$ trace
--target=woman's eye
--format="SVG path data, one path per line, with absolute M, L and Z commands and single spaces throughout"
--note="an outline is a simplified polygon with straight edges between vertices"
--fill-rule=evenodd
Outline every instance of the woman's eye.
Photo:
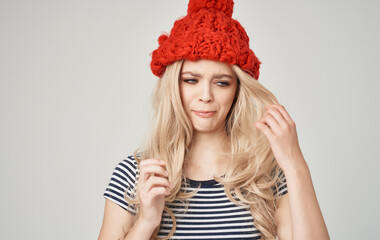
M 228 86 L 231 84 L 229 82 L 223 81 L 219 81 L 218 80 L 217 85 L 224 87 Z
M 187 83 L 193 84 L 198 82 L 197 81 L 196 79 L 184 79 L 183 81 Z

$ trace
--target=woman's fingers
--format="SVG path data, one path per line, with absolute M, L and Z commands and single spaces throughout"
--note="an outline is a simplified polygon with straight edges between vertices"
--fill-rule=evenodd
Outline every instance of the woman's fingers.
M 166 189 L 168 188 L 162 187 L 157 187 L 153 188 L 150 192 L 152 195 L 152 199 L 156 197 L 156 196 L 165 195 L 163 196 L 168 195 L 170 194 L 170 190 Z
M 274 135 L 273 134 L 271 130 L 268 126 L 269 125 L 264 124 L 266 123 L 262 121 L 257 121 L 256 123 L 255 121 L 255 126 L 259 128 L 268 138 L 270 138 Z
M 139 165 L 141 166 L 139 167 L 152 164 L 163 165 L 163 167 L 166 163 L 165 161 L 158 159 L 144 159 L 146 160 L 142 160 Z
M 140 166 L 140 176 L 144 182 L 146 182 L 150 176 L 156 175 L 159 176 L 168 177 L 169 174 L 168 173 L 166 170 L 165 166 L 157 165 L 152 165 L 154 164 L 150 165 Z
M 294 123 L 285 109 L 282 105 L 270 105 L 265 107 L 265 112 L 262 117 L 260 121 L 263 122 L 269 126 L 269 127 L 275 134 L 280 135 L 288 131 L 294 124 Z
M 279 133 L 277 132 L 281 131 L 281 127 L 277 121 L 272 115 L 267 112 L 266 112 L 263 117 L 262 119 L 264 120 L 264 121 L 269 127 L 273 132 L 274 133 Z
M 166 195 L 170 194 L 171 185 L 168 179 L 169 174 L 166 170 L 165 162 L 161 160 L 157 159 L 147 159 L 141 161 L 139 165 L 140 173 L 138 188 L 140 199 L 147 201 L 149 201 L 156 197 L 160 195 Z
M 281 113 L 278 108 L 273 106 L 274 107 L 266 107 L 267 111 L 266 110 L 265 115 L 271 115 L 281 127 L 281 128 L 285 128 L 289 125 L 288 124 L 284 117 Z
M 288 112 L 286 110 L 284 106 L 282 105 L 271 105 L 264 108 L 266 109 L 270 107 L 273 107 L 277 109 L 281 114 L 286 121 L 287 123 L 292 124 L 294 123 Z
M 166 170 L 165 161 L 157 159 L 144 159 L 146 160 L 142 160 L 139 165 L 140 173 L 140 177 L 144 182 L 152 175 L 159 175 L 167 177 L 168 175 L 167 171 Z
M 172 188 L 170 187 L 172 186 L 167 178 L 160 177 L 154 176 L 150 176 L 147 181 L 145 185 L 145 191 L 148 192 L 152 190 L 152 188 L 159 187 L 164 187 L 168 189 Z
M 153 199 L 159 196 L 165 196 L 170 194 L 170 189 L 171 191 L 172 186 L 168 180 L 168 179 L 161 177 L 154 176 L 150 176 L 146 182 L 142 185 L 140 187 L 138 190 L 139 192 L 139 197 L 142 202 L 148 203 L 148 205 L 152 204 Z
M 147 159 L 139 162 L 139 175 L 137 183 L 137 196 L 139 200 L 140 204 L 140 218 L 147 222 L 154 224 L 156 226 L 160 222 L 162 213 L 165 205 L 165 197 L 170 194 L 170 189 L 172 189 L 168 179 L 168 174 L 166 170 L 165 162 L 158 159 Z
M 268 137 L 278 136 L 283 134 L 289 132 L 289 131 L 294 123 L 293 121 L 285 109 L 282 105 L 270 105 L 265 107 L 265 111 L 260 121 L 256 122 L 255 125 Z

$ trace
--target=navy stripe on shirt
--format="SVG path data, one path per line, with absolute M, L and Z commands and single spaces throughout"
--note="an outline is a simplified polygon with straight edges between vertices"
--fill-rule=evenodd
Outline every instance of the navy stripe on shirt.
M 187 210 L 185 211 L 185 203 L 175 200 L 167 206 L 172 211 L 175 216 L 177 226 L 173 236 L 169 239 L 231 239 L 244 240 L 261 239 L 261 232 L 254 226 L 254 220 L 248 207 L 237 205 L 230 200 L 225 193 L 223 184 L 214 180 L 200 181 L 195 181 L 190 179 L 186 179 L 187 186 L 186 191 L 193 190 L 200 187 L 197 193 L 187 200 Z M 114 202 L 126 210 L 136 215 L 136 207 L 127 203 L 124 197 L 126 194 L 130 196 L 136 194 L 135 186 L 139 172 L 137 167 L 137 163 L 133 156 L 129 156 L 116 167 L 109 184 L 103 195 L 106 198 Z M 161 227 L 158 236 L 161 237 L 167 236 L 172 227 L 172 220 L 168 213 L 164 212 L 162 216 Z M 281 170 L 280 178 L 283 182 L 278 183 L 276 188 L 273 189 L 275 195 L 281 196 L 287 193 L 287 188 L 285 176 Z M 185 191 L 185 184 L 181 187 Z

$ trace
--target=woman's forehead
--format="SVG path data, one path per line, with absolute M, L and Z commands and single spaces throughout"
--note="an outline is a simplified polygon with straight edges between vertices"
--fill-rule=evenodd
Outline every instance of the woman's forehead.
M 182 68 L 181 73 L 193 73 L 192 75 L 219 74 L 234 75 L 231 66 L 227 63 L 217 61 L 202 59 L 195 61 L 185 60 Z

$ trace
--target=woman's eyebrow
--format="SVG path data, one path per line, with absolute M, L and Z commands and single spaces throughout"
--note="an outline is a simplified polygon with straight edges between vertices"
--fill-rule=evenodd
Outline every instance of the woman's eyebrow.
M 188 74 L 189 74 L 196 77 L 200 77 L 203 75 L 196 73 L 191 72 L 189 71 L 185 71 L 187 72 L 182 72 L 181 75 Z
M 215 74 L 214 73 L 213 78 L 227 78 L 232 79 L 232 76 L 231 76 L 227 74 Z M 198 73 L 195 73 L 188 71 L 184 72 L 182 72 L 181 75 L 188 74 L 189 74 L 195 77 L 202 77 L 202 75 Z
M 215 74 L 214 73 L 213 78 L 227 78 L 232 79 L 232 76 L 231 76 L 227 74 Z

